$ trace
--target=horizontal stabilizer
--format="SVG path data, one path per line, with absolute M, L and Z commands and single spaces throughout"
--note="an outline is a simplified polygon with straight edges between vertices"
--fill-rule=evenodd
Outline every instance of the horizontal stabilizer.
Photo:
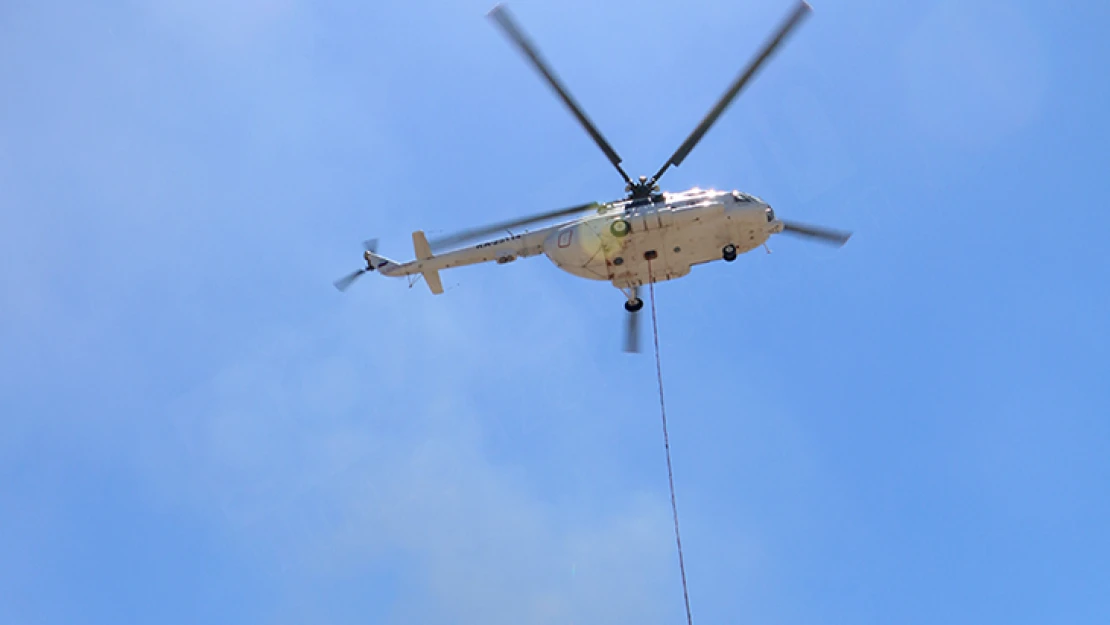
M 412 235 L 415 255 L 418 261 L 432 260 L 433 256 L 430 246 L 423 231 L 415 231 Z M 428 270 L 421 273 L 433 294 L 443 294 L 443 288 L 438 271 L 434 270 Z

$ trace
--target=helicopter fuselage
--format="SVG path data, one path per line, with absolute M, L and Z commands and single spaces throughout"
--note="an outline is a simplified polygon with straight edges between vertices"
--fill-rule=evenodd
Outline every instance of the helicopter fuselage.
M 745 193 L 693 189 L 682 193 L 667 193 L 637 200 L 623 200 L 602 205 L 597 212 L 575 220 L 522 233 L 509 233 L 498 239 L 401 264 L 386 262 L 374 268 L 388 276 L 427 275 L 445 269 L 487 262 L 504 264 L 523 258 L 544 254 L 559 268 L 577 277 L 610 282 L 621 290 L 637 287 L 652 281 L 659 282 L 686 276 L 693 266 L 721 259 L 728 260 L 764 244 L 771 235 L 782 231 L 783 225 L 766 202 Z M 414 233 L 414 240 L 424 237 L 422 233 Z
M 604 204 L 586 203 L 469 229 L 438 241 L 442 245 L 458 245 L 505 232 L 503 237 L 437 254 L 421 230 L 412 234 L 416 260 L 400 264 L 378 254 L 375 239 L 364 242 L 366 266 L 334 282 L 341 292 L 366 271 L 376 271 L 388 276 L 422 276 L 433 294 L 444 293 L 439 270 L 487 262 L 508 263 L 523 257 L 545 255 L 561 270 L 581 278 L 609 282 L 626 294 L 625 310 L 635 314 L 645 304 L 637 294 L 642 285 L 688 276 L 693 266 L 717 260 L 733 261 L 740 255 L 764 244 L 772 234 L 784 233 L 830 244 L 844 245 L 852 233 L 777 218 L 771 207 L 760 199 L 744 193 L 694 189 L 679 193 L 659 193 L 659 180 L 670 168 L 680 166 L 719 118 L 811 9 L 806 0 L 796 0 L 794 9 L 681 144 L 652 176 L 630 177 L 621 165 L 622 158 L 577 103 L 502 3 L 488 13 L 570 111 L 625 182 L 626 199 Z M 628 317 L 626 351 L 636 351 L 634 314 Z M 529 231 L 515 230 L 588 212 L 582 217 Z

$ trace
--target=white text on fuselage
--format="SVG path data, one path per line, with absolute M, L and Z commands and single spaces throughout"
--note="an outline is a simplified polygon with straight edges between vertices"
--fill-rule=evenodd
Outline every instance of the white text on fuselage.
M 510 241 L 515 240 L 522 238 L 522 235 L 511 235 L 513 236 L 506 237 L 496 240 L 480 244 L 474 247 L 476 249 L 480 249 L 493 246 Z

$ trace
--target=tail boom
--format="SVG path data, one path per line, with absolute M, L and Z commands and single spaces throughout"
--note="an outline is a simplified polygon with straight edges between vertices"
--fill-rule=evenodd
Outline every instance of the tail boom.
M 367 254 L 368 263 L 386 276 L 397 277 L 420 275 L 424 278 L 433 294 L 443 294 L 443 289 L 439 273 L 441 270 L 487 262 L 507 263 L 518 258 L 528 257 L 543 253 L 543 242 L 552 229 L 549 228 L 504 238 L 470 247 L 458 249 L 434 255 L 423 231 L 412 232 L 413 245 L 416 258 L 410 262 L 399 263 L 369 252 Z

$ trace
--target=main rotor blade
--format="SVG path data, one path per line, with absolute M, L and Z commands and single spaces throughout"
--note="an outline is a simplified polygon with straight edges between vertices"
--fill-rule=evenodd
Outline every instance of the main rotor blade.
M 659 179 L 671 165 L 679 166 L 764 63 L 777 49 L 786 37 L 811 10 L 810 5 L 804 0 L 799 0 L 798 5 L 779 29 L 773 38 L 766 43 L 758 55 L 734 81 L 725 93 L 673 155 L 652 178 L 652 185 Z
M 848 241 L 853 233 L 817 226 L 789 221 L 784 221 L 784 233 L 788 233 L 813 238 L 821 242 L 842 246 Z
M 602 135 L 539 54 L 537 48 L 517 25 L 504 4 L 498 4 L 487 14 L 494 19 L 506 34 L 530 60 L 534 66 L 543 76 L 582 125 L 618 171 L 626 183 L 632 184 L 632 180 L 620 165 L 622 159 Z
M 448 246 L 455 246 L 473 240 L 510 229 L 574 214 L 597 208 L 599 205 L 596 201 L 575 206 L 551 211 L 470 229 L 445 237 L 434 240 L 430 243 L 430 247 L 441 249 Z

